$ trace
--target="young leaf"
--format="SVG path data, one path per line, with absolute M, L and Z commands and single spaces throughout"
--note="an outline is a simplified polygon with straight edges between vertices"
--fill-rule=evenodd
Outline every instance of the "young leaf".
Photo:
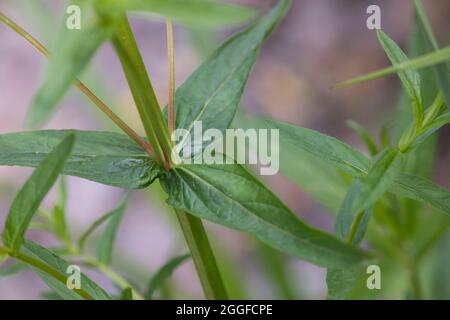
M 54 149 L 39 165 L 24 185 L 17 195 L 12 204 L 7 217 L 3 234 L 3 240 L 5 244 L 14 251 L 18 251 L 24 240 L 24 235 L 32 218 L 43 199 L 53 185 L 64 166 L 74 145 L 75 137 L 73 134 L 68 134 Z
M 268 14 L 251 27 L 230 38 L 209 57 L 176 91 L 175 104 L 175 112 L 176 128 L 182 128 L 188 131 L 193 138 L 195 136 L 193 130 L 195 121 L 202 121 L 203 130 L 213 128 L 223 131 L 228 128 L 235 114 L 252 68 L 256 60 L 262 44 L 283 17 L 289 7 L 289 1 L 281 0 Z M 186 143 L 190 143 L 187 133 L 177 145 L 181 146 Z M 194 153 L 197 148 L 193 148 Z
M 424 141 L 430 136 L 436 132 L 445 125 L 450 123 L 450 113 L 446 113 L 438 117 L 432 122 L 420 130 L 414 141 L 410 146 L 410 148 L 412 148 L 418 145 Z
M 145 296 L 146 299 L 151 300 L 156 290 L 162 286 L 166 280 L 170 278 L 175 269 L 179 267 L 179 266 L 190 258 L 190 254 L 186 254 L 175 257 L 170 260 L 160 268 L 156 274 L 151 278 L 148 284 L 147 289 Z
M 439 47 L 438 43 L 434 35 L 429 21 L 428 20 L 425 10 L 420 0 L 415 0 L 414 2 L 416 17 L 421 32 L 429 51 L 438 51 Z M 436 77 L 439 84 L 444 93 L 448 108 L 450 109 L 450 71 L 446 63 L 440 63 L 434 67 Z
M 354 202 L 362 188 L 362 183 L 357 179 L 350 188 L 343 202 L 336 219 L 335 230 L 336 236 L 341 239 L 357 245 L 362 241 L 370 219 L 372 211 L 371 207 L 361 212 L 357 212 L 353 211 L 353 206 Z M 337 300 L 346 298 L 354 286 L 362 270 L 359 266 L 344 269 L 334 268 L 329 268 L 327 271 L 327 276 L 328 298 Z
M 397 171 L 402 158 L 398 151 L 391 149 L 386 149 L 374 159 L 374 161 L 370 168 L 368 175 L 363 181 L 361 188 L 356 197 L 353 203 L 352 212 L 357 214 L 372 206 L 390 187 L 393 183 L 395 175 Z
M 160 173 L 160 168 L 148 155 L 145 151 L 126 136 L 117 133 L 63 130 L 59 131 L 50 130 L 42 131 L 4 134 L 0 136 L 0 165 L 14 165 L 30 167 L 36 167 L 67 133 L 75 133 L 77 137 L 73 150 L 67 161 L 62 173 L 68 175 L 76 176 L 101 183 L 128 189 L 144 188 L 153 182 Z
M 444 48 L 436 51 L 432 53 L 422 55 L 414 59 L 383 69 L 355 78 L 342 82 L 338 83 L 335 87 L 336 89 L 340 89 L 384 77 L 395 73 L 402 72 L 409 70 L 418 69 L 427 67 L 431 66 L 450 60 L 450 45 Z
M 431 176 L 437 143 L 437 135 L 406 154 L 405 164 L 402 169 L 403 172 L 427 177 Z M 413 130 L 415 126 L 410 105 L 410 100 L 403 91 L 397 105 L 396 110 L 395 131 L 396 139 L 401 136 L 404 132 L 408 130 L 408 126 Z M 424 106 L 431 106 L 436 99 L 438 92 L 434 74 L 432 68 L 427 68 L 418 70 L 421 76 L 422 82 L 422 93 Z M 424 40 L 419 31 L 416 30 L 410 37 L 408 55 L 413 58 L 426 53 L 427 49 Z M 424 119 L 424 124 L 427 120 L 427 115 L 430 109 L 428 107 Z M 410 201 L 406 205 L 410 206 L 418 206 Z
M 421 122 L 423 118 L 423 103 L 421 91 L 421 80 L 420 76 L 418 72 L 414 70 L 408 70 L 403 72 L 399 72 L 398 75 L 408 95 L 412 101 L 414 116 L 417 126 L 420 126 Z M 409 61 L 408 57 L 404 53 L 397 44 L 382 31 L 381 30 L 377 32 L 378 38 L 385 51 L 393 65 L 398 65 Z
M 24 246 L 27 252 L 29 252 L 35 256 L 41 261 L 46 264 L 51 268 L 59 275 L 58 279 L 54 277 L 54 276 L 37 269 L 37 273 L 48 286 L 64 299 L 69 300 L 79 300 L 83 298 L 79 290 L 72 290 L 67 287 L 66 281 L 61 281 L 62 279 L 66 279 L 71 274 L 68 274 L 68 268 L 71 264 L 61 258 L 49 250 L 31 241 L 26 241 Z M 81 289 L 84 296 L 88 295 L 90 299 L 101 300 L 112 300 L 112 297 L 94 282 L 82 273 L 80 274 L 81 284 Z
M 118 228 L 123 216 L 127 206 L 128 202 L 128 197 L 125 197 L 122 201 L 118 208 L 114 209 L 111 213 L 111 216 L 107 225 L 97 242 L 97 249 L 96 251 L 97 257 L 101 262 L 105 264 L 109 264 L 112 260 L 113 248 Z
M 368 150 L 372 156 L 376 155 L 378 152 L 378 148 L 370 135 L 366 129 L 357 123 L 353 121 L 349 120 L 348 122 L 347 120 L 347 125 L 357 133 L 360 138 L 365 144 Z
M 170 17 L 176 22 L 193 26 L 205 27 L 229 25 L 233 24 L 242 23 L 255 16 L 256 10 L 246 7 L 217 2 L 209 0 L 186 0 L 182 1 L 178 0 L 107 0 L 102 3 L 101 9 L 110 14 L 111 10 L 122 11 L 124 10 L 155 13 L 166 17 Z
M 313 130 L 277 121 L 269 120 L 265 122 L 269 128 L 278 129 L 280 134 L 280 138 L 290 143 L 291 147 L 297 149 L 301 152 L 306 152 L 321 160 L 329 163 L 355 177 L 361 177 L 368 173 L 370 161 L 364 155 L 355 149 L 332 137 L 325 135 Z
M 163 186 L 169 195 L 168 204 L 188 212 L 200 218 L 209 220 L 216 223 L 251 234 L 271 246 L 279 250 L 322 266 L 334 267 L 343 267 L 360 263 L 367 258 L 365 254 L 353 247 L 327 234 L 306 225 L 300 220 L 270 191 L 251 174 L 239 165 L 226 164 L 222 165 L 190 165 L 177 167 L 168 172 L 162 179 Z
M 56 204 L 53 209 L 52 216 L 52 221 L 53 227 L 55 231 L 59 238 L 64 240 L 67 243 L 71 243 L 71 239 L 70 232 L 67 226 L 66 215 L 66 210 L 67 196 L 66 185 L 64 177 L 61 177 L 59 186 L 58 191 L 58 196 Z
M 60 29 L 63 31 L 58 42 L 54 46 L 56 49 L 50 58 L 43 83 L 33 99 L 31 107 L 27 116 L 27 127 L 35 128 L 46 122 L 54 111 L 57 105 L 73 83 L 86 67 L 99 47 L 113 34 L 114 28 L 114 22 L 95 16 L 88 19 L 87 7 L 82 5 L 82 11 L 83 17 L 81 29 L 77 30 L 73 30 L 69 29 L 65 26 Z
M 396 194 L 415 200 L 427 203 L 441 210 L 450 216 L 450 192 L 428 180 L 414 175 L 400 174 L 395 179 L 395 184 L 390 191 Z
M 362 240 L 366 230 L 371 214 L 371 209 L 366 209 L 361 212 L 357 212 L 353 211 L 354 203 L 362 189 L 363 184 L 360 180 L 356 180 L 351 186 L 343 202 L 336 219 L 335 230 L 337 237 L 355 244 L 359 244 Z

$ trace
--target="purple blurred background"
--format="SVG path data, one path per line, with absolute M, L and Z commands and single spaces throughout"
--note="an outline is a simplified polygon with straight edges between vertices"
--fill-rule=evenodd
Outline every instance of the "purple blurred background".
M 248 112 L 268 116 L 318 130 L 337 137 L 357 147 L 362 147 L 356 136 L 345 124 L 345 120 L 352 119 L 366 126 L 372 134 L 377 134 L 384 120 L 393 116 L 395 103 L 399 95 L 399 81 L 393 76 L 341 91 L 330 90 L 335 83 L 388 65 L 388 61 L 376 39 L 375 33 L 366 28 L 366 8 L 371 4 L 379 4 L 382 10 L 382 28 L 405 49 L 412 27 L 412 1 L 402 0 L 371 1 L 359 0 L 295 0 L 286 18 L 264 46 L 249 83 L 242 103 Z M 141 285 L 164 263 L 171 257 L 186 250 L 173 214 L 161 200 L 157 186 L 131 193 L 130 205 L 119 231 L 114 268 L 133 282 Z M 41 81 L 46 60 L 20 37 L 4 25 L 0 25 L 0 133 L 23 130 L 24 117 L 31 100 Z M 207 227 L 215 245 L 237 266 L 239 274 L 246 280 L 245 289 L 250 298 L 277 298 L 277 292 L 265 275 L 255 249 L 255 241 L 241 233 L 228 230 L 208 223 Z M 119 114 L 142 133 L 141 125 L 119 63 L 108 43 L 99 51 L 85 76 L 86 81 L 99 96 L 115 107 Z M 67 179 L 69 195 L 69 222 L 75 236 L 79 236 L 95 219 L 118 204 L 125 191 L 72 177 Z M 0 10 L 6 14 L 50 47 L 64 12 L 64 1 L 46 0 L 0 0 Z M 131 20 L 151 78 L 162 106 L 167 102 L 167 65 L 164 23 L 139 16 L 132 16 Z M 200 64 L 208 50 L 215 49 L 206 44 L 206 50 L 201 48 L 207 38 L 216 38 L 218 42 L 235 30 L 193 31 L 177 26 L 175 30 L 176 48 L 176 76 L 178 85 Z M 106 118 L 96 112 L 83 96 L 72 88 L 47 128 L 65 128 L 111 130 L 111 125 Z M 327 211 L 287 180 L 279 176 L 267 180 L 274 191 L 307 222 L 331 232 L 334 220 Z M 299 298 L 322 298 L 326 295 L 325 270 L 288 257 L 288 268 Z M 37 276 L 28 271 L 11 277 L 0 278 L 0 299 L 36 299 L 46 287 Z M 11 167 L 0 167 L 0 224 L 2 224 L 14 196 L 30 173 L 30 169 Z M 176 290 L 176 297 L 203 298 L 192 262 L 188 262 L 176 271 L 171 281 Z M 450 1 L 424 1 L 431 21 L 442 44 L 446 44 L 449 35 L 444 26 L 448 26 Z M 450 153 L 441 147 L 435 177 L 440 184 L 448 186 Z M 29 231 L 28 236 L 44 244 L 56 244 L 55 239 L 36 231 Z M 275 2 L 267 0 L 233 1 L 267 9 Z M 86 271 L 107 288 L 113 288 L 109 281 L 101 275 Z M 54 190 L 47 198 L 44 206 L 50 207 L 55 198 Z M 444 129 L 441 143 L 449 138 L 449 130 Z

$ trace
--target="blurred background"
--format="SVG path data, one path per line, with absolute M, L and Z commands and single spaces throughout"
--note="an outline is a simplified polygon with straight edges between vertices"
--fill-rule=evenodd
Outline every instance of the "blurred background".
M 346 125 L 346 120 L 351 119 L 363 124 L 376 137 L 385 120 L 393 117 L 401 83 L 393 76 L 340 91 L 330 89 L 336 83 L 389 65 L 388 61 L 373 31 L 366 29 L 366 8 L 372 4 L 380 5 L 382 12 L 382 29 L 406 50 L 412 28 L 412 0 L 295 0 L 285 19 L 265 44 L 255 67 L 242 102 L 243 109 L 249 114 L 259 114 L 290 122 L 335 136 L 360 149 L 364 149 L 357 137 Z M 207 223 L 207 229 L 235 298 L 293 298 L 310 299 L 326 297 L 325 269 L 285 256 L 274 256 L 270 249 L 264 249 L 248 236 Z M 119 231 L 113 265 L 116 270 L 139 287 L 161 266 L 174 255 L 187 251 L 174 215 L 163 202 L 164 196 L 156 184 L 147 189 L 131 192 L 130 204 Z M 0 133 L 21 131 L 28 106 L 41 81 L 46 60 L 25 41 L 5 25 L 0 25 Z M 108 43 L 102 47 L 82 79 L 124 119 L 142 134 L 141 125 L 118 60 Z M 118 204 L 125 191 L 76 178 L 68 177 L 70 227 L 78 237 L 94 220 Z M 51 48 L 65 13 L 65 0 L 0 0 L 0 10 Z M 132 24 L 161 105 L 166 105 L 168 88 L 165 25 L 163 21 L 140 15 L 130 15 Z M 175 59 L 177 84 L 181 83 L 222 40 L 242 26 L 209 30 L 175 26 Z M 77 90 L 72 89 L 46 128 L 71 128 L 85 130 L 115 130 L 109 120 L 102 116 Z M 334 220 L 332 215 L 300 189 L 280 175 L 266 181 L 273 189 L 300 217 L 316 227 L 332 233 Z M 26 271 L 10 277 L 0 277 L 0 299 L 36 299 L 47 288 L 33 272 Z M 0 167 L 0 221 L 2 225 L 13 198 L 30 173 L 30 169 L 14 167 Z M 173 298 L 203 298 L 202 292 L 192 262 L 188 261 L 177 269 L 170 281 Z M 441 45 L 447 45 L 449 38 L 448 22 L 450 10 L 450 1 L 423 1 Z M 450 155 L 448 145 L 450 130 L 444 129 L 440 138 L 439 154 L 434 173 L 436 182 L 448 188 Z M 273 4 L 273 0 L 243 0 L 234 2 L 256 7 L 266 12 Z M 41 232 L 29 231 L 28 236 L 42 244 L 53 245 L 57 241 Z M 106 288 L 114 290 L 109 280 L 95 272 L 82 269 Z M 267 270 L 267 261 L 283 260 L 281 271 Z M 44 205 L 51 206 L 55 198 L 54 190 L 47 198 Z

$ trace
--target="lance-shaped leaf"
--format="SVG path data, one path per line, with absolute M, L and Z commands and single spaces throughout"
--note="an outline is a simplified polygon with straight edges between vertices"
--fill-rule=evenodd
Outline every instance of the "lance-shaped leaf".
M 124 10 L 152 13 L 172 18 L 176 22 L 192 26 L 203 27 L 219 26 L 230 25 L 244 22 L 255 16 L 257 11 L 251 8 L 208 0 L 112 0 L 100 0 L 99 2 L 101 5 L 100 9 L 105 11 L 106 14 L 116 14 Z M 113 10 L 116 12 L 111 12 Z
M 362 189 L 363 184 L 360 180 L 356 180 L 351 186 L 343 202 L 336 219 L 335 232 L 338 238 L 348 241 L 355 244 L 359 244 L 363 239 L 369 220 L 371 213 L 371 209 L 366 209 L 362 212 L 354 212 L 354 203 Z
M 370 168 L 369 172 L 366 178 L 364 178 L 362 186 L 353 202 L 352 211 L 353 214 L 358 214 L 371 206 L 385 194 L 394 182 L 394 178 L 402 158 L 401 154 L 397 151 L 393 149 L 387 149 L 374 158 L 374 161 Z
M 59 143 L 42 161 L 24 185 L 17 195 L 12 204 L 7 217 L 3 234 L 3 240 L 5 244 L 14 251 L 18 251 L 24 240 L 24 235 L 34 214 L 37 210 L 40 204 L 53 185 L 64 166 L 74 145 L 75 138 L 74 134 L 70 134 Z
M 87 240 L 95 230 L 105 222 L 114 217 L 117 213 L 122 214 L 123 210 L 121 209 L 125 209 L 124 204 L 123 202 L 119 207 L 103 215 L 92 223 L 92 224 L 80 237 L 78 241 L 78 246 L 82 251 L 84 248 L 85 244 Z
M 397 73 L 404 87 L 406 92 L 410 98 L 412 102 L 414 115 L 414 119 L 416 120 L 417 126 L 419 126 L 423 118 L 423 103 L 421 89 L 421 81 L 420 74 L 415 70 L 411 70 L 413 69 Z M 385 51 L 393 65 L 401 64 L 409 61 L 409 59 L 397 44 L 388 36 L 381 30 L 377 32 L 378 38 Z
M 300 148 L 296 147 L 296 141 L 282 131 L 279 136 L 279 164 L 281 174 L 296 184 L 309 194 L 321 204 L 336 214 L 346 193 L 347 185 L 342 175 L 333 163 L 329 163 L 307 152 Z M 238 112 L 235 117 L 232 124 L 232 128 L 253 129 L 267 129 L 266 120 L 262 118 L 245 116 Z
M 186 211 L 198 217 L 235 229 L 251 234 L 274 248 L 300 258 L 322 266 L 335 267 L 344 267 L 362 262 L 367 256 L 357 249 L 327 234 L 306 225 L 269 190 L 251 174 L 240 165 L 225 164 L 221 165 L 190 165 L 177 167 L 168 172 L 162 179 L 163 186 L 169 195 L 168 203 L 172 206 Z
M 38 259 L 50 267 L 58 276 L 57 278 L 52 274 L 47 273 L 39 269 L 34 268 L 43 281 L 60 296 L 66 300 L 79 300 L 83 299 L 106 300 L 112 300 L 112 297 L 103 289 L 82 273 L 80 273 L 80 288 L 82 291 L 69 289 L 67 285 L 67 277 L 78 271 L 72 265 L 49 250 L 31 241 L 26 241 L 24 246 L 26 250 L 24 250 L 27 254 L 30 253 Z
M 396 194 L 415 200 L 427 203 L 441 210 L 450 216 L 450 192 L 443 188 L 424 178 L 413 175 L 405 174 L 399 174 L 395 179 L 395 184 L 390 191 Z
M 156 290 L 162 286 L 166 280 L 170 278 L 172 274 L 179 266 L 190 258 L 190 254 L 184 254 L 171 259 L 159 269 L 157 273 L 151 278 L 148 284 L 147 289 L 145 296 L 146 299 L 151 300 Z
M 373 80 L 387 76 L 396 73 L 414 69 L 418 69 L 436 65 L 446 61 L 450 60 L 450 45 L 444 48 L 436 51 L 432 53 L 422 55 L 416 58 L 403 62 L 403 63 L 386 68 L 361 76 L 345 81 L 339 83 L 334 87 L 337 89 L 349 87 L 358 84 Z
M 354 121 L 349 120 L 348 122 L 347 120 L 347 125 L 354 131 L 355 131 L 361 140 L 366 146 L 371 156 L 377 155 L 378 151 L 378 147 L 369 133 L 365 128 L 356 122 Z
M 345 240 L 356 245 L 362 241 L 371 217 L 372 209 L 368 208 L 362 212 L 357 213 L 353 211 L 353 206 L 354 202 L 362 188 L 362 184 L 360 180 L 356 180 L 351 186 L 344 200 L 336 218 L 335 231 L 337 237 L 343 240 Z M 362 270 L 361 266 L 357 266 L 343 269 L 341 268 L 329 268 L 327 271 L 327 275 L 328 299 L 344 299 L 350 293 L 356 282 Z
M 76 176 L 101 183 L 128 189 L 144 188 L 150 184 L 161 172 L 159 167 L 148 155 L 143 149 L 126 136 L 118 133 L 60 130 L 62 131 L 48 130 L 44 131 L 13 133 L 0 135 L 0 165 L 35 167 L 45 158 L 67 133 L 74 132 L 77 138 L 72 152 L 67 161 L 62 173 L 68 175 Z
M 335 138 L 325 135 L 313 130 L 277 121 L 269 120 L 265 122 L 269 128 L 279 129 L 280 138 L 289 143 L 290 147 L 300 151 L 308 153 L 321 160 L 329 163 L 353 176 L 358 177 L 366 175 L 369 169 L 369 160 L 360 152 Z
M 252 68 L 257 58 L 262 43 L 281 20 L 288 8 L 289 1 L 281 0 L 269 14 L 262 18 L 253 26 L 230 38 L 209 57 L 176 91 L 175 104 L 175 114 L 176 128 L 186 129 L 190 135 L 185 134 L 178 143 L 179 147 L 190 142 L 189 137 L 195 137 L 194 126 L 195 121 L 202 121 L 203 130 L 213 128 L 223 131 L 228 128 L 235 114 Z
M 439 47 L 437 40 L 435 37 L 426 13 L 422 3 L 420 0 L 414 0 L 415 13 L 416 17 L 419 27 L 421 33 L 423 37 L 429 52 L 438 51 Z M 443 91 L 447 104 L 447 105 L 450 110 L 450 71 L 447 64 L 445 62 L 434 66 L 435 75 L 440 86 Z
M 371 217 L 371 207 L 391 186 L 394 182 L 394 176 L 401 158 L 398 152 L 392 149 L 387 149 L 374 158 L 367 177 L 361 182 L 356 180 L 350 188 L 338 214 L 335 227 L 335 231 L 338 238 L 342 239 L 354 244 L 359 244 L 362 240 Z M 332 268 L 328 269 L 327 276 L 328 296 L 332 299 L 343 299 L 350 293 L 362 271 L 361 265 L 348 268 Z
M 54 231 L 55 231 L 59 239 L 63 239 L 67 243 L 71 243 L 71 237 L 69 229 L 67 225 L 66 217 L 67 197 L 66 183 L 64 177 L 61 177 L 58 189 L 58 195 L 56 203 L 53 208 L 51 219 Z
M 100 46 L 104 42 L 113 34 L 114 28 L 114 22 L 95 16 L 89 17 L 88 9 L 86 5 L 81 5 L 81 24 L 80 29 L 70 29 L 65 26 L 61 28 L 62 32 L 57 43 L 54 46 L 55 50 L 50 57 L 44 80 L 33 100 L 27 118 L 27 127 L 35 128 L 45 123 L 50 117 L 55 110 L 57 105 L 73 83 L 84 70 Z M 85 1 L 80 4 L 88 4 Z
M 116 237 L 119 225 L 121 221 L 127 206 L 128 202 L 128 197 L 125 197 L 117 208 L 111 211 L 111 215 L 108 223 L 105 229 L 98 240 L 96 250 L 97 257 L 102 263 L 109 264 L 112 259 L 113 250 Z

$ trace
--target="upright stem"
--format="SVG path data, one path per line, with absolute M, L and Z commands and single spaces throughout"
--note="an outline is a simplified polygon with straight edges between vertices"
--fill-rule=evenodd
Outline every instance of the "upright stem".
M 203 225 L 201 220 L 180 210 L 175 209 L 177 216 L 187 243 L 206 297 L 207 299 L 218 300 L 223 300 L 228 298 L 213 252 Z
M 137 44 L 127 18 L 124 14 L 119 20 L 116 35 L 113 39 L 113 43 L 120 60 L 145 130 L 148 138 L 155 152 L 155 160 L 167 169 L 170 169 L 171 163 L 171 155 L 172 145 L 164 118 L 149 78 Z
M 122 64 L 127 80 L 149 140 L 155 152 L 156 160 L 168 170 L 170 170 L 172 165 L 171 160 L 172 144 L 169 134 L 168 127 L 165 121 L 145 67 L 132 31 L 126 16 L 125 15 L 119 20 L 117 33 L 113 40 L 114 46 Z M 226 299 L 227 297 L 222 280 L 219 273 L 216 261 L 207 236 L 201 220 L 182 211 L 176 209 L 176 213 L 192 256 L 198 274 L 207 299 Z
M 175 97 L 175 77 L 174 54 L 174 44 L 173 27 L 171 18 L 167 18 L 166 22 L 167 30 L 167 46 L 168 50 L 169 80 L 169 90 L 168 113 L 168 127 L 170 135 L 173 131 L 175 126 L 174 103 Z

